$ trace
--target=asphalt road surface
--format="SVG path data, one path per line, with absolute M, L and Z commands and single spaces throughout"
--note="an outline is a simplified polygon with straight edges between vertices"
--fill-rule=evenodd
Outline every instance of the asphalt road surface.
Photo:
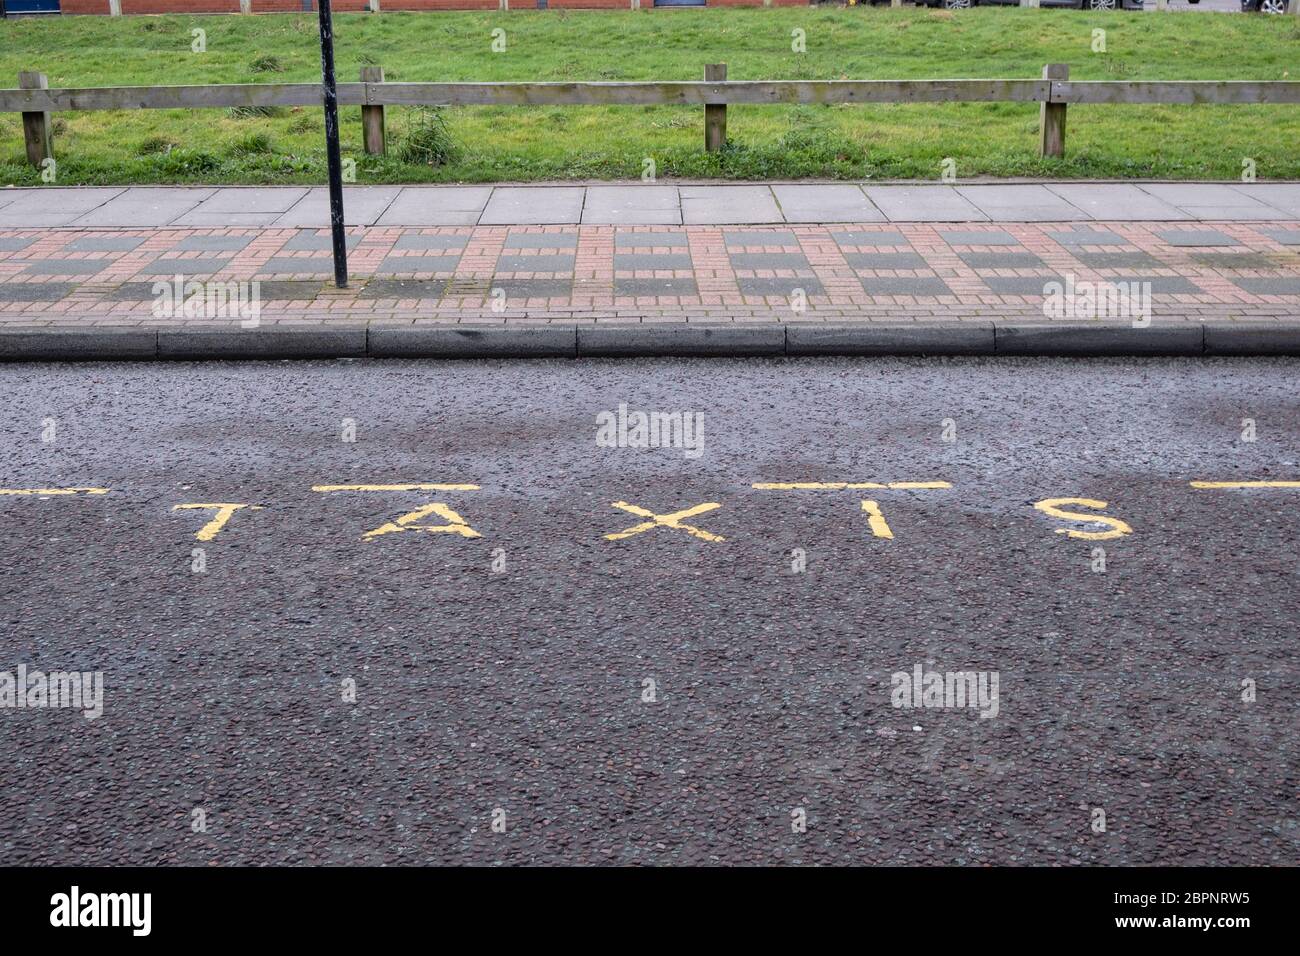
M 103 672 L 102 717 L 53 707 L 0 708 L 0 852 L 10 864 L 509 863 L 1295 864 L 1300 857 L 1297 804 L 1300 487 L 1198 488 L 1190 483 L 1300 479 L 1300 361 L 917 360 L 12 365 L 0 367 L 0 484 L 7 490 L 94 488 L 108 493 L 0 495 L 0 670 Z M 697 447 L 603 447 L 597 425 L 627 409 L 703 415 Z M 981 704 L 908 707 L 916 665 L 924 675 L 975 672 L 987 692 Z M 477 485 L 459 490 L 312 490 L 324 486 L 416 484 Z M 780 482 L 879 483 L 884 488 L 763 489 Z M 205 541 L 219 510 L 182 505 L 243 504 Z

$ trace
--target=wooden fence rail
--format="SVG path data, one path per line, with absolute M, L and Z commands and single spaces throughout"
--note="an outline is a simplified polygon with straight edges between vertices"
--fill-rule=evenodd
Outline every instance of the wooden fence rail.
M 384 106 L 704 105 L 706 149 L 713 152 L 725 143 L 727 104 L 911 103 L 920 102 L 1040 102 L 1040 147 L 1043 156 L 1063 157 L 1067 104 L 1300 104 L 1300 81 L 1070 81 L 1067 64 L 1047 64 L 1040 79 L 877 80 L 865 81 L 727 81 L 725 63 L 706 66 L 704 81 L 408 83 L 382 82 L 382 67 L 362 67 L 362 82 L 338 84 L 338 104 L 363 107 L 364 147 L 368 153 L 384 153 Z M 321 105 L 323 93 L 319 84 L 241 84 L 47 89 L 44 73 L 20 73 L 20 88 L 0 90 L 0 112 L 22 112 L 28 158 L 36 166 L 53 154 L 47 113 L 54 111 L 297 106 Z

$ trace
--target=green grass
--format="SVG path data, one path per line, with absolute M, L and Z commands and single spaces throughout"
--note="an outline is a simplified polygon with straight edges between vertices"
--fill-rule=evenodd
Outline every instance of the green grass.
M 1074 79 L 1300 79 L 1300 25 L 1291 17 L 1135 14 L 989 8 L 953 13 L 915 9 L 813 7 L 659 11 L 361 14 L 336 16 L 339 77 L 354 81 L 363 62 L 381 64 L 388 79 L 403 81 L 701 79 L 704 63 L 726 61 L 732 79 L 1013 78 L 1038 76 L 1045 62 L 1068 62 Z M 415 110 L 388 109 L 390 156 L 372 159 L 362 152 L 359 108 L 341 110 L 344 155 L 356 160 L 359 183 L 638 178 L 650 156 L 661 178 L 938 178 L 943 157 L 955 158 L 958 176 L 1237 178 L 1248 156 L 1262 178 L 1300 178 L 1300 110 L 1293 106 L 1071 106 L 1065 161 L 1045 161 L 1036 156 L 1037 105 L 998 103 L 730 108 L 728 148 L 704 153 L 701 107 L 476 107 L 442 111 L 445 133 L 430 150 L 430 116 Z M 41 69 L 54 87 L 319 80 L 319 50 L 315 15 L 36 18 L 0 21 L 0 75 L 15 81 L 19 69 Z M 63 113 L 56 141 L 60 184 L 184 183 L 321 183 L 325 173 L 320 110 L 294 107 L 268 111 L 180 110 Z M 25 164 L 19 116 L 0 113 L 0 183 L 38 184 L 40 175 Z M 206 29 L 207 53 L 190 52 L 193 28 Z M 807 54 L 791 52 L 791 30 L 806 30 Z M 1092 30 L 1106 29 L 1108 53 L 1092 53 Z M 507 52 L 491 53 L 491 31 L 506 29 Z

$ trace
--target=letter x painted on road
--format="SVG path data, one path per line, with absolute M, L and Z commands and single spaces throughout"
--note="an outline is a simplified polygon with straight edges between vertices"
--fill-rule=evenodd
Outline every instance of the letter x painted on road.
M 620 540 L 648 531 L 659 526 L 681 529 L 702 540 L 720 542 L 726 540 L 722 536 L 713 534 L 690 525 L 682 523 L 683 519 L 722 507 L 719 503 L 706 502 L 687 509 L 664 515 L 660 515 L 623 501 L 613 502 L 612 506 L 649 520 L 620 532 L 604 535 L 607 540 Z

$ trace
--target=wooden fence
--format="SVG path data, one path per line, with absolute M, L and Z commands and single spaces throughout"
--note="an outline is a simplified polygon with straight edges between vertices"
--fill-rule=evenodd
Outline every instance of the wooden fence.
M 705 148 L 714 152 L 726 142 L 727 104 L 797 104 L 955 102 L 1040 102 L 1040 149 L 1042 156 L 1064 156 L 1067 104 L 1300 104 L 1300 81 L 1070 81 L 1068 64 L 1048 64 L 1039 79 L 880 80 L 864 81 L 727 81 L 725 64 L 706 65 L 704 81 L 412 83 L 383 82 L 382 67 L 362 67 L 362 82 L 338 84 L 338 104 L 362 107 L 364 149 L 371 154 L 385 153 L 384 106 L 702 105 L 705 109 Z M 322 105 L 320 84 L 247 84 L 49 89 L 45 75 L 36 71 L 19 73 L 19 89 L 0 89 L 0 112 L 22 112 L 28 160 L 38 166 L 54 154 L 48 114 L 53 111 L 302 106 Z

